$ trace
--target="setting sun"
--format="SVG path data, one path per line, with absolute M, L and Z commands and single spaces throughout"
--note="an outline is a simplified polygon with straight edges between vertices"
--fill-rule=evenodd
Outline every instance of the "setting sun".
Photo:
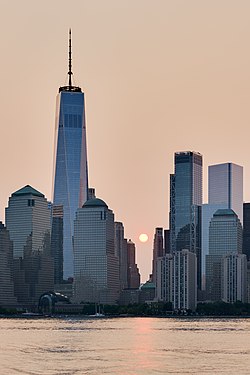
M 144 243 L 148 241 L 148 235 L 146 234 L 140 234 L 139 239 L 140 241 Z

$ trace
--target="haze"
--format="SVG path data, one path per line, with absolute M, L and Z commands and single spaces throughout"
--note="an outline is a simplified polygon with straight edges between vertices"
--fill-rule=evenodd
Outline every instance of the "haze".
M 67 76 L 67 44 L 68 28 L 72 28 L 74 82 L 83 88 L 86 96 L 86 107 L 89 173 L 90 186 L 95 187 L 98 197 L 104 199 L 115 214 L 116 220 L 124 222 L 126 236 L 136 242 L 138 263 L 144 282 L 151 270 L 152 238 L 155 226 L 168 227 L 169 195 L 169 175 L 173 170 L 173 152 L 184 150 L 200 151 L 204 157 L 204 200 L 206 201 L 207 165 L 230 161 L 244 166 L 245 201 L 250 200 L 249 116 L 250 82 L 250 5 L 249 1 L 157 0 L 109 0 L 73 1 L 59 0 L 38 2 L 29 0 L 17 1 L 0 0 L 1 85 L 0 94 L 0 139 L 1 173 L 0 219 L 4 221 L 4 211 L 10 194 L 25 185 L 30 184 L 51 199 L 55 111 L 55 100 L 59 86 L 65 84 Z M 149 241 L 143 245 L 137 237 L 142 233 L 149 234 Z

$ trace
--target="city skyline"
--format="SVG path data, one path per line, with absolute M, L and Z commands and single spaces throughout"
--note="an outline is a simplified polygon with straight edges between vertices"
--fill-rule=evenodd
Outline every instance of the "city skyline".
M 229 4 L 225 1 L 215 4 L 203 4 L 192 0 L 187 4 L 183 1 L 173 4 L 163 1 L 139 1 L 131 6 L 124 1 L 90 2 L 76 1 L 72 21 L 68 16 L 68 3 L 64 1 L 37 5 L 29 1 L 17 5 L 1 4 L 2 25 L 4 32 L 0 35 L 2 48 L 6 58 L 0 62 L 2 72 L 1 109 L 1 158 L 3 165 L 0 204 L 0 220 L 5 222 L 4 211 L 11 193 L 28 184 L 42 192 L 51 200 L 55 93 L 66 75 L 67 31 L 72 28 L 74 47 L 74 71 L 76 75 L 76 84 L 83 87 L 86 97 L 87 135 L 90 185 L 96 188 L 97 196 L 105 200 L 116 214 L 116 220 L 124 223 L 125 235 L 136 243 L 138 263 L 144 282 L 151 268 L 154 227 L 168 227 L 169 197 L 169 186 L 168 177 L 172 170 L 174 151 L 194 150 L 202 153 L 204 158 L 204 177 L 205 203 L 207 188 L 207 165 L 231 162 L 244 166 L 245 202 L 250 200 L 250 166 L 247 137 L 250 118 L 249 113 L 250 55 L 246 48 L 250 26 L 248 20 L 250 4 Z M 138 236 L 144 232 L 149 235 L 149 241 L 144 244 L 139 243 Z M 56 17 L 60 3 L 60 20 Z

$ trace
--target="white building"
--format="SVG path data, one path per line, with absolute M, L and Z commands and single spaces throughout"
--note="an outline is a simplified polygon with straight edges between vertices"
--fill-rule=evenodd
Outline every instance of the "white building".
M 87 201 L 83 206 L 77 210 L 74 226 L 74 297 L 76 302 L 92 302 L 109 304 L 113 304 L 117 302 L 119 298 L 119 272 L 118 259 L 115 254 L 114 243 L 114 215 L 103 200 L 95 198 Z
M 233 253 L 225 255 L 222 259 L 222 300 L 227 303 L 233 303 L 237 301 L 240 301 L 244 303 L 247 302 L 247 259 L 245 254 L 238 254 Z
M 163 301 L 172 302 L 174 310 L 183 310 L 190 309 L 194 311 L 196 309 L 197 301 L 197 259 L 196 255 L 188 250 L 184 249 L 183 250 L 169 254 L 157 260 L 157 299 Z

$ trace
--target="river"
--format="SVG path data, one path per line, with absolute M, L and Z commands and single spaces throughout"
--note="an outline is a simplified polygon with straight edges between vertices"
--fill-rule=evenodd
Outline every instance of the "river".
M 250 374 L 250 319 L 205 319 L 143 318 L 104 318 L 100 319 L 92 318 L 64 318 L 46 319 L 0 319 L 0 375 L 7 375 L 25 374 L 32 375 L 44 374 L 49 375 L 113 374 L 120 375 L 195 374 Z

